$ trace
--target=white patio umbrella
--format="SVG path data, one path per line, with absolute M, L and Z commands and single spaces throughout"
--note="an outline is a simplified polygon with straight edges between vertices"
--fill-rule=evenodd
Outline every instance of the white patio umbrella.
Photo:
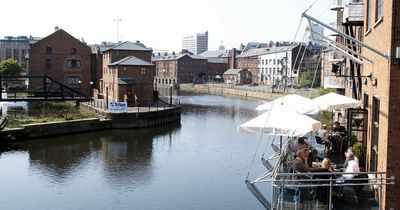
M 360 101 L 346 96 L 335 93 L 330 93 L 323 95 L 316 98 L 312 100 L 311 101 L 322 110 L 331 110 L 340 109 L 355 108 L 360 107 L 361 103 Z
M 269 110 L 274 106 L 284 106 L 284 107 L 293 109 L 298 112 L 303 114 L 310 115 L 314 115 L 318 114 L 320 110 L 319 107 L 312 103 L 311 99 L 295 94 L 289 94 L 269 102 L 267 102 L 263 104 L 256 107 L 256 110 L 259 111 Z
M 238 132 L 242 132 L 257 133 L 263 132 L 268 133 L 272 135 L 285 136 L 296 137 L 303 136 L 311 131 L 315 131 L 321 127 L 321 122 L 320 122 L 300 113 L 299 113 L 292 109 L 279 106 L 274 106 L 273 108 L 260 115 L 257 117 L 242 124 L 237 127 Z

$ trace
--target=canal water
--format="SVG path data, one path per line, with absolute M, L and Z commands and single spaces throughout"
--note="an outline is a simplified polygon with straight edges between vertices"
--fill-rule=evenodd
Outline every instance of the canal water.
M 244 183 L 260 138 L 258 134 L 240 134 L 236 132 L 236 126 L 256 116 L 255 108 L 260 101 L 211 95 L 196 95 L 191 92 L 178 96 L 183 108 L 181 125 L 138 130 L 112 130 L 42 139 L 19 144 L 17 150 L 0 153 L 0 209 L 11 210 L 30 210 L 34 209 L 47 210 L 93 209 L 100 210 L 118 209 L 185 210 L 194 209 L 223 210 L 244 209 L 248 210 L 264 208 L 247 189 Z M 263 171 L 262 164 L 258 156 L 251 170 L 250 177 L 253 178 Z

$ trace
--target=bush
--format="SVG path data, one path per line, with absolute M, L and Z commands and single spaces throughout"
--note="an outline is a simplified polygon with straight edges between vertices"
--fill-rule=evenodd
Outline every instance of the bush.
M 355 152 L 355 156 L 358 157 L 359 161 L 359 166 L 361 167 L 365 167 L 365 160 L 366 162 L 365 155 L 365 148 L 364 150 L 363 146 L 361 142 L 357 142 L 353 144 L 353 147 Z

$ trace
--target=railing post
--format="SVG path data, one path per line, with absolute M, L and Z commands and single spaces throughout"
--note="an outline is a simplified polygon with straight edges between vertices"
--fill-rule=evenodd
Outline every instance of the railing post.
M 0 99 L 2 99 L 3 88 L 2 87 L 2 78 L 0 75 L 0 91 L 1 89 Z
M 43 83 L 44 95 L 44 99 L 47 100 L 47 75 L 45 74 L 43 78 Z
M 330 177 L 330 181 L 329 192 L 329 204 L 328 209 L 331 210 L 332 208 L 332 181 L 333 181 L 332 177 Z

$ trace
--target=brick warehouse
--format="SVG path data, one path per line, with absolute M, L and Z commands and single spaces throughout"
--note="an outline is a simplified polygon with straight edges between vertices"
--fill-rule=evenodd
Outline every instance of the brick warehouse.
M 128 103 L 128 106 L 138 105 L 143 106 L 149 105 L 153 103 L 153 79 L 155 75 L 154 66 L 151 62 L 152 49 L 145 47 L 145 45 L 139 42 L 134 43 L 130 42 L 124 42 L 107 49 L 103 52 L 103 67 L 102 78 L 99 83 L 100 88 L 99 93 L 100 97 L 107 98 L 111 101 L 124 101 Z
M 400 151 L 400 97 L 397 95 L 400 88 L 400 75 L 399 58 L 396 58 L 396 48 L 400 47 L 400 9 L 399 1 L 395 0 L 382 1 L 384 0 L 372 1 L 370 0 L 366 2 L 364 28 L 364 42 L 384 53 L 389 53 L 389 59 L 367 50 L 362 51 L 363 56 L 373 59 L 373 63 L 365 62 L 363 69 L 363 74 L 368 75 L 372 72 L 372 79 L 365 82 L 362 86 L 362 92 L 364 104 L 364 108 L 368 109 L 367 153 L 367 163 L 369 170 L 386 171 L 388 177 L 394 176 L 397 184 L 386 186 L 383 192 L 383 209 L 397 209 L 400 204 L 400 187 L 398 179 L 400 178 L 400 160 L 397 152 Z
M 92 49 L 60 28 L 53 33 L 32 45 L 29 53 L 30 55 L 28 75 L 44 75 L 46 74 L 50 77 L 61 83 L 63 83 L 72 88 L 85 94 L 90 95 L 91 69 L 91 50 Z M 35 89 L 43 87 L 43 82 L 36 80 L 31 80 L 30 84 Z

